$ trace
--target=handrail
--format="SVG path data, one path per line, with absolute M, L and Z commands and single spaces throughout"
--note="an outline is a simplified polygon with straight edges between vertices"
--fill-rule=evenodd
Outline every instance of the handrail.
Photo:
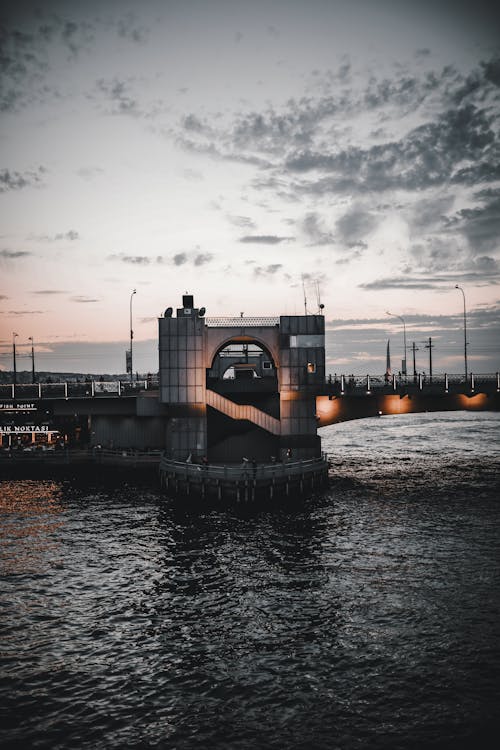
M 316 471 L 321 468 L 326 468 L 328 464 L 327 454 L 322 453 L 321 457 L 297 461 L 279 462 L 268 464 L 259 464 L 252 466 L 249 462 L 239 466 L 200 464 L 187 463 L 164 457 L 160 460 L 159 470 L 168 473 L 173 473 L 180 477 L 201 479 L 220 479 L 234 481 L 268 479 L 292 476 L 298 476 Z
M 250 327 L 267 327 L 279 325 L 279 317 L 211 317 L 206 319 L 207 326 L 212 327 L 235 327 L 239 328 Z
M 206 404 L 225 414 L 233 419 L 243 420 L 247 420 L 255 424 L 265 430 L 276 435 L 281 435 L 281 424 L 279 420 L 266 413 L 252 405 L 246 404 L 239 404 L 210 389 L 206 389 Z
M 94 380 L 83 382 L 68 380 L 55 383 L 40 382 L 36 383 L 0 383 L 0 401 L 34 401 L 42 399 L 95 398 L 111 397 L 112 398 L 133 397 L 145 391 L 155 392 L 158 387 L 158 377 L 153 377 L 138 381 L 108 380 L 104 381 Z M 403 388 L 416 388 L 423 390 L 442 386 L 446 392 L 449 387 L 464 386 L 472 390 L 482 386 L 494 386 L 500 393 L 500 373 L 469 373 L 466 382 L 463 374 L 433 374 L 432 378 L 428 375 L 418 374 L 415 379 L 413 375 L 401 376 L 392 375 L 388 380 L 382 375 L 338 375 L 325 378 L 324 385 L 334 393 L 339 392 L 342 396 L 344 391 L 354 391 L 395 390 Z

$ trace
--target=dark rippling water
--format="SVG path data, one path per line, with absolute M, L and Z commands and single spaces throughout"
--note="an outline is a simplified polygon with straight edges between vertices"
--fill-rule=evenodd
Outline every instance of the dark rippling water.
M 500 727 L 500 503 L 499 499 L 500 413 L 410 415 L 352 422 L 322 430 L 324 448 L 332 455 L 334 478 L 329 490 L 304 502 L 252 508 L 185 507 L 161 496 L 156 486 L 132 482 L 119 487 L 78 480 L 4 480 L 0 483 L 1 555 L 1 737 L 5 748 L 285 748 L 487 748 Z

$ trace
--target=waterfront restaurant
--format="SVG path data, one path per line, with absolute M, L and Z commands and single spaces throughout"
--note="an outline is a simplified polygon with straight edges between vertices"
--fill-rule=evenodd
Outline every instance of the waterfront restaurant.
M 8 449 L 13 448 L 52 447 L 58 443 L 65 440 L 65 436 L 52 423 L 46 412 L 41 411 L 35 402 L 0 402 L 0 447 Z

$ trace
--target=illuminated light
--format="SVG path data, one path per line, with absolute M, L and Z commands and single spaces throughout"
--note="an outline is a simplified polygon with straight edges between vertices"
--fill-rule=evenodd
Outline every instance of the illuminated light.
M 385 414 L 404 414 L 412 412 L 412 404 L 410 399 L 405 399 L 396 394 L 383 396 L 383 409 Z
M 379 417 L 380 416 L 384 413 L 380 410 L 378 412 Z
M 487 394 L 476 394 L 472 396 L 465 394 L 459 394 L 458 399 L 461 409 L 468 410 L 481 410 L 486 408 L 487 404 Z
M 340 412 L 340 402 L 337 400 L 329 400 L 328 396 L 320 396 L 316 398 L 316 413 L 319 419 L 318 426 L 321 427 L 337 422 Z

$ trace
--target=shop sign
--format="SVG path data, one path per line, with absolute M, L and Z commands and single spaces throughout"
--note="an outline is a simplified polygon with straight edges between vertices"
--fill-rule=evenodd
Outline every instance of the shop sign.
M 35 403 L 24 403 L 16 402 L 18 403 L 8 402 L 0 402 L 0 411 L 36 411 L 37 407 Z
M 48 425 L 0 425 L 0 433 L 9 434 L 39 433 L 48 433 L 49 429 Z

